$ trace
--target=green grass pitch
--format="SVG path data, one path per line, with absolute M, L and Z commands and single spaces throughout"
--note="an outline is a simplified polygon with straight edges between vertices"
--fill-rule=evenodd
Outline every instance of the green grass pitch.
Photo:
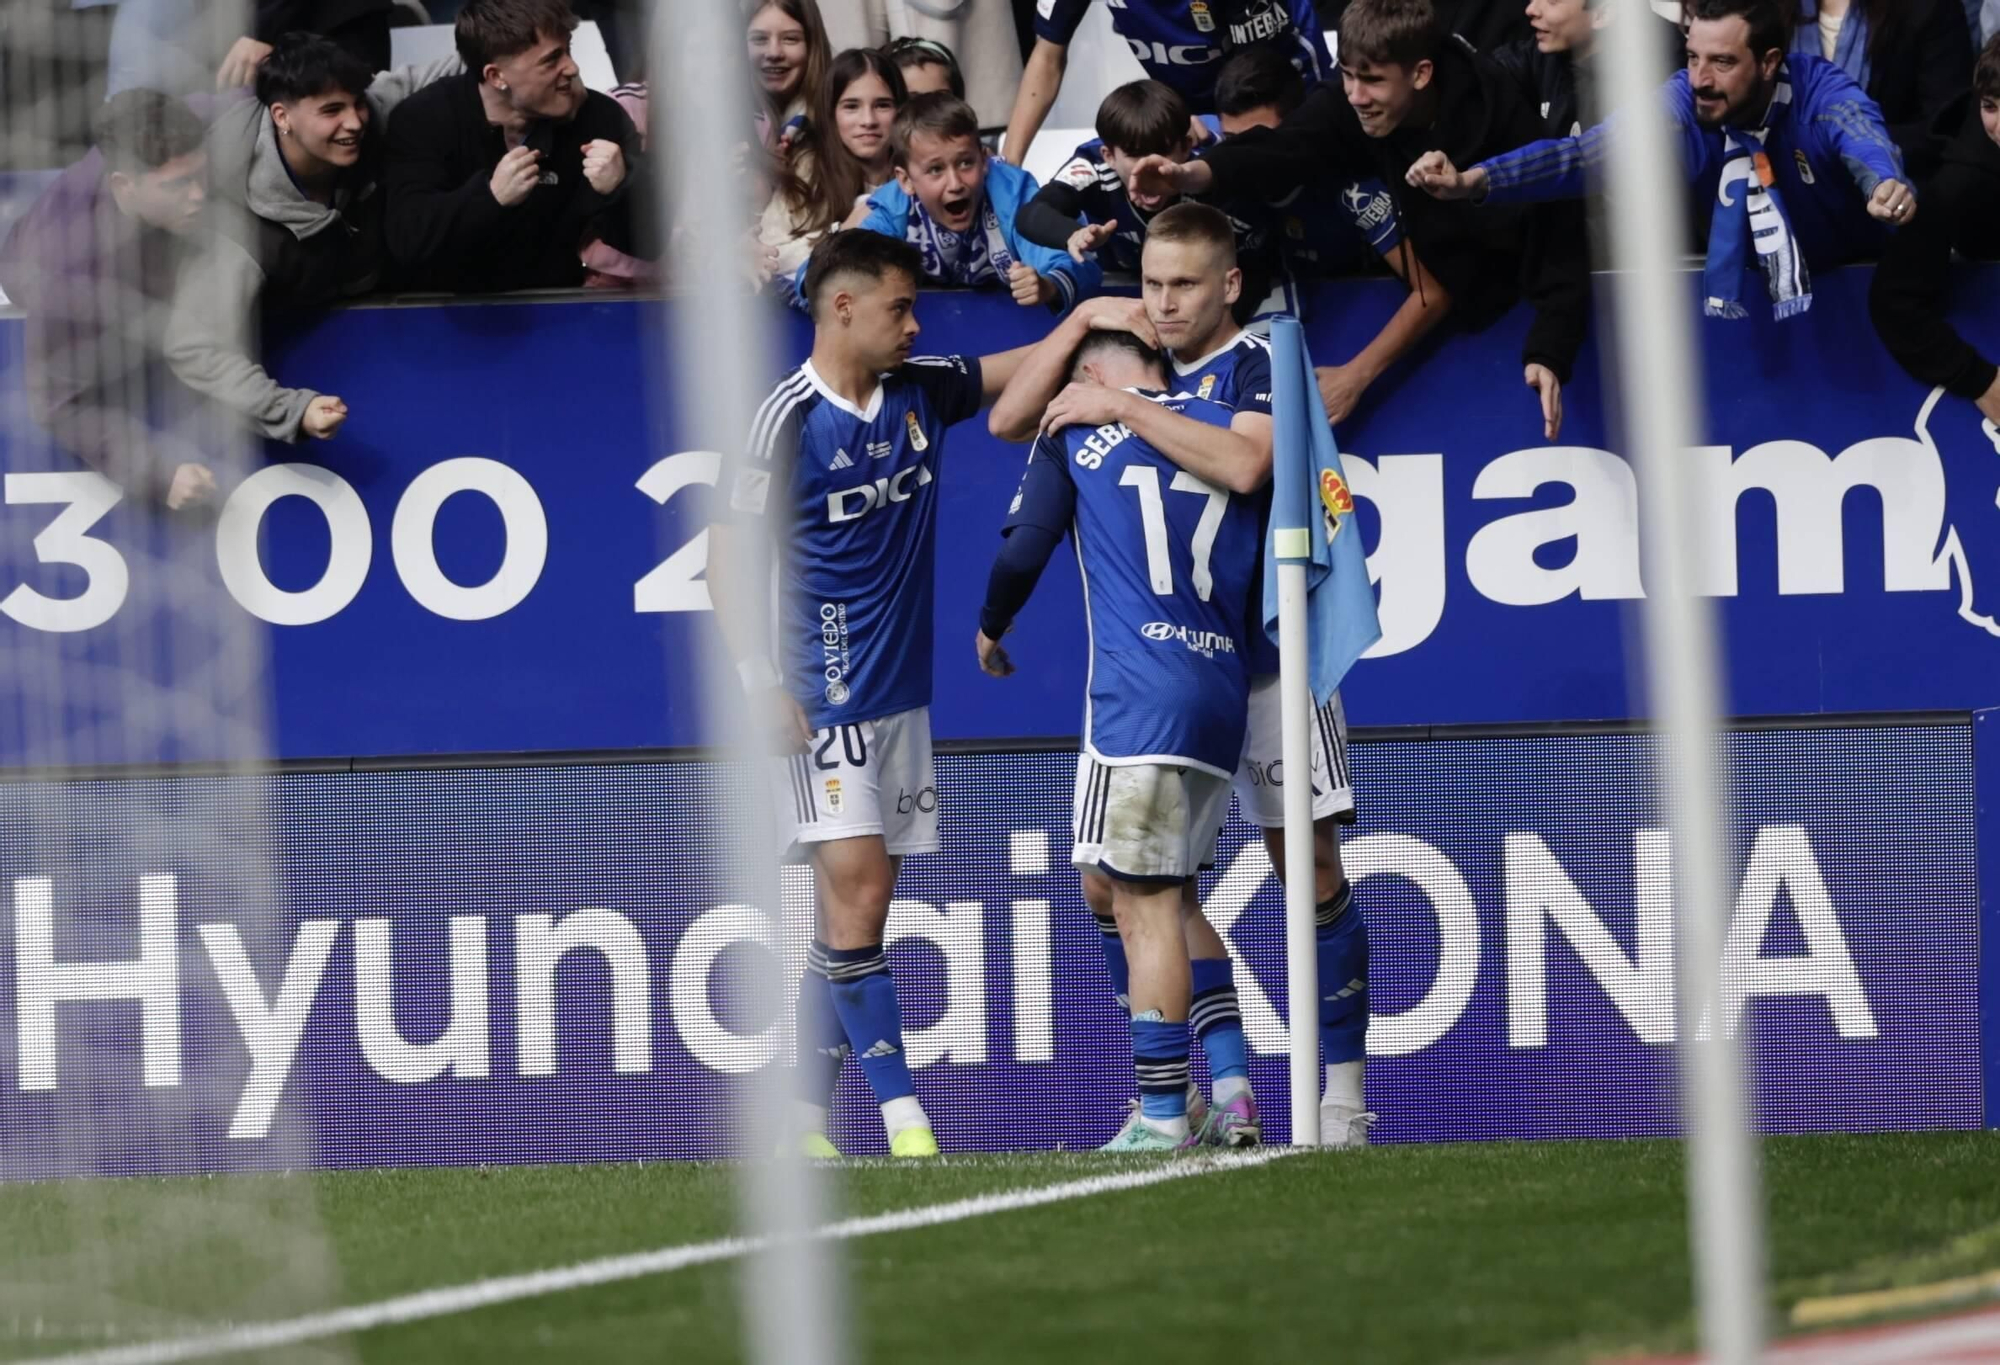
M 1263 1165 L 838 1244 L 854 1361 L 926 1362 L 1262 1360 L 1567 1361 L 1690 1347 L 1692 1341 L 1680 1147 L 1669 1142 L 1420 1146 L 1294 1156 Z M 0 1187 L 1 1264 L 14 1310 L 0 1312 L 0 1355 L 14 1359 L 133 1343 L 175 1323 L 182 1332 L 245 1318 L 241 1288 L 291 1251 L 218 1233 L 209 1243 L 182 1235 L 177 1255 L 117 1257 L 78 1239 L 144 1238 L 149 1228 L 198 1226 L 205 1208 L 231 1207 L 227 1228 L 242 1229 L 245 1205 L 310 1198 L 329 1242 L 342 1304 L 730 1235 L 735 1166 L 651 1164 L 339 1173 L 310 1176 L 104 1182 Z M 1764 1145 L 1774 1319 L 1801 1297 L 1943 1278 L 2000 1265 L 2000 1133 L 1781 1138 Z M 737 1263 L 725 1262 L 370 1331 L 272 1358 L 344 1358 L 370 1362 L 732 1360 L 741 1355 Z M 870 1214 L 1134 1168 L 1130 1158 L 959 1158 L 921 1167 L 861 1161 L 827 1167 L 838 1216 Z M 90 1303 L 121 1305 L 115 1328 L 20 1310 L 38 1285 L 43 1303 L 62 1302 L 62 1279 L 115 1263 L 117 1283 Z M 253 1302 L 251 1316 L 283 1316 L 286 1308 Z

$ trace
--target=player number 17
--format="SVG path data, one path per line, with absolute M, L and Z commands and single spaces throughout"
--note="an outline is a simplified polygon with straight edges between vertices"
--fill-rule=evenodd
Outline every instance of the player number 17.
M 1168 533 L 1163 496 L 1160 487 L 1159 470 L 1149 465 L 1127 465 L 1121 476 L 1119 485 L 1137 488 L 1140 503 L 1149 576 L 1153 590 L 1161 596 L 1172 596 L 1175 590 L 1168 545 Z M 1213 585 L 1209 560 L 1230 496 L 1227 490 L 1217 489 L 1188 471 L 1176 472 L 1168 487 L 1173 491 L 1200 494 L 1207 498 L 1190 543 L 1194 589 L 1200 601 L 1209 601 Z

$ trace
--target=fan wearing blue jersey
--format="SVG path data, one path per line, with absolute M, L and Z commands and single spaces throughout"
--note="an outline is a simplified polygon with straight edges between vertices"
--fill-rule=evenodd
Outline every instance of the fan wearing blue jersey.
M 1211 862 L 1228 803 L 1229 777 L 1242 753 L 1247 685 L 1242 655 L 1263 521 L 1255 499 L 1198 478 L 1125 421 L 1069 422 L 1054 418 L 1037 443 L 1006 523 L 1006 540 L 992 572 L 975 642 L 983 670 L 1004 677 L 1014 669 L 1000 643 L 1065 533 L 1073 538 L 1084 585 L 1090 661 L 1074 807 L 1073 864 L 1109 883 L 1112 911 L 1129 963 L 1128 1003 L 1139 1107 L 1105 1151 L 1167 1150 L 1201 1143 L 1188 1112 L 1190 1021 L 1202 1017 L 1201 978 L 1190 953 L 1196 933 L 1215 938 L 1195 898 L 1195 878 Z M 1229 410 L 1187 395 L 1169 396 L 1161 357 L 1128 332 L 1094 331 L 1082 338 L 1071 367 L 1076 383 L 1172 413 L 1228 444 Z
M 1194 154 L 1190 115 L 1181 94 L 1156 80 L 1140 80 L 1116 88 L 1100 104 L 1096 119 L 1097 139 L 1079 146 L 1074 157 L 1023 207 L 1016 221 L 1021 235 L 1028 240 L 1065 250 L 1078 264 L 1091 259 L 1108 269 L 1136 275 L 1150 219 L 1182 198 L 1129 192 L 1125 179 L 1142 158 L 1161 154 L 1180 161 Z M 1261 205 L 1252 205 L 1247 213 L 1230 217 L 1246 279 L 1243 317 L 1254 316 L 1253 305 L 1270 295 L 1280 271 L 1272 236 L 1273 218 Z
M 1149 232 L 1142 265 L 1142 301 L 1096 299 L 1026 359 L 989 419 L 994 434 L 1018 441 L 1041 425 L 1119 419 L 1139 423 L 1147 440 L 1210 482 L 1253 493 L 1267 489 L 1272 458 L 1269 344 L 1234 325 L 1229 310 L 1241 291 L 1228 220 L 1209 207 L 1188 203 L 1160 213 Z M 1363 1104 L 1368 958 L 1366 926 L 1340 862 L 1337 826 L 1355 818 L 1344 711 L 1337 695 L 1316 716 L 1312 768 L 1317 952 L 1322 988 L 1320 1019 L 1324 1074 L 1321 1133 L 1328 1146 L 1360 1145 L 1373 1119 Z M 1056 392 L 1063 377 L 1054 358 L 1094 328 L 1124 328 L 1165 345 L 1176 388 L 1229 406 L 1232 443 L 1217 442 L 1207 428 L 1164 409 L 1139 410 L 1139 404 L 1074 385 Z M 1250 676 L 1248 740 L 1234 779 L 1236 796 L 1246 819 L 1261 827 L 1273 867 L 1281 877 L 1284 864 L 1282 725 L 1276 648 L 1259 626 L 1247 638 L 1246 661 Z M 1239 1146 L 1259 1140 L 1261 1128 L 1246 1072 L 1242 1089 L 1217 1081 L 1210 1141 Z M 1232 1070 L 1241 1033 L 1233 983 L 1219 968 L 1212 986 L 1225 1027 L 1213 1048 L 1202 1033 L 1212 1076 Z M 1110 886 L 1086 875 L 1084 892 L 1101 928 L 1106 965 L 1117 993 L 1126 975 L 1126 954 L 1110 910 Z M 1261 561 L 1262 541 L 1250 553 Z
M 1108 10 L 1114 29 L 1126 42 L 1146 75 L 1179 91 L 1196 114 L 1212 113 L 1217 66 L 1232 52 L 1265 44 L 1282 51 L 1308 81 L 1318 83 L 1328 63 L 1324 31 L 1311 0 L 1124 0 Z M 1004 156 L 1021 165 L 1060 91 L 1067 62 L 1067 53 L 1091 0 L 1036 0 L 1035 43 L 1026 63 L 1003 141 Z
M 947 429 L 990 403 L 1018 363 L 1018 352 L 986 357 L 912 357 L 919 256 L 908 243 L 870 233 L 838 233 L 819 242 L 809 259 L 806 287 L 815 322 L 812 356 L 779 383 L 755 415 L 747 446 L 726 474 L 727 503 L 711 530 L 708 580 L 718 624 L 751 702 L 769 716 L 778 740 L 774 795 L 785 841 L 811 859 L 816 873 L 816 931 L 798 1003 L 802 1143 L 808 1155 L 839 1156 L 826 1134 L 827 1111 L 844 1059 L 855 1055 L 880 1105 L 893 1156 L 935 1156 L 939 1149 L 905 1061 L 900 1011 L 882 940 L 901 858 L 938 849 L 937 794 L 930 733 L 936 500 Z M 745 563 L 739 523 L 761 521 L 777 551 L 775 623 L 763 566 Z

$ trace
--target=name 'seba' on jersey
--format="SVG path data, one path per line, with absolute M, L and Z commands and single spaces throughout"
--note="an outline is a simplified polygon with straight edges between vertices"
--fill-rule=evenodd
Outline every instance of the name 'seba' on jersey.
M 1122 423 L 1095 428 L 1072 427 L 1037 441 L 1006 523 L 1073 535 L 1084 586 L 1091 655 L 1083 732 L 1087 750 L 1107 762 L 1171 762 L 1201 767 L 1224 777 L 1232 775 L 1242 754 L 1248 688 L 1242 641 L 1251 624 L 1251 601 L 1264 525 L 1255 501 L 1209 484 L 1177 466 Z M 1141 396 L 1198 421 L 1227 428 L 1233 415 L 1228 407 L 1187 394 Z
M 948 426 L 977 414 L 983 402 L 980 362 L 963 357 L 916 357 L 882 376 L 867 408 L 857 408 L 828 388 L 808 361 L 781 381 L 759 409 L 731 481 L 727 516 L 769 519 L 780 554 L 779 667 L 814 728 L 877 719 L 931 703 L 934 645 L 935 480 Z
M 1323 32 L 1311 0 L 1107 0 L 1112 23 L 1148 76 L 1170 86 L 1189 99 L 1195 113 L 1212 112 L 1215 67 L 1234 50 L 1259 43 L 1282 43 L 1309 85 L 1322 79 L 1326 53 Z M 1037 37 L 1066 47 L 1071 43 L 1091 0 L 1037 0 L 1035 30 Z

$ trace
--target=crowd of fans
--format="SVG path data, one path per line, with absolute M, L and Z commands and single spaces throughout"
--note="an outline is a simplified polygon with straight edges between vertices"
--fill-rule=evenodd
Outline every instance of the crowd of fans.
M 1231 220 L 1245 277 L 1239 320 L 1300 308 L 1299 283 L 1374 270 L 1402 281 L 1406 300 L 1366 348 L 1320 370 L 1321 391 L 1336 423 L 1362 405 L 1370 385 L 1440 324 L 1480 329 L 1529 304 L 1519 358 L 1551 441 L 1590 309 L 1597 175 L 1630 118 L 1669 119 L 1692 188 L 1689 250 L 1705 258 L 1705 310 L 1727 319 L 1767 306 L 1781 319 L 1809 311 L 1814 273 L 1856 260 L 1879 260 L 1871 301 L 1877 329 L 1900 364 L 2000 419 L 2000 373 L 1947 321 L 1950 261 L 2000 251 L 2000 0 L 1316 0 L 1126 0 L 1108 11 L 1146 76 L 1103 93 L 1091 138 L 1043 185 L 1020 164 L 1054 104 L 1088 0 L 1041 0 L 1021 12 L 1026 60 L 1003 130 L 966 101 L 966 72 L 944 41 L 915 34 L 835 53 L 817 0 L 741 0 L 752 92 L 739 153 L 745 283 L 793 304 L 812 244 L 833 231 L 878 231 L 917 245 L 930 285 L 1003 291 L 1018 304 L 1061 314 L 1136 267 L 1149 222 L 1188 198 L 1218 206 Z M 197 80 L 159 60 L 151 85 L 117 80 L 93 127 L 96 150 L 60 175 L 0 246 L 0 288 L 28 314 L 29 399 L 39 420 L 80 459 L 173 506 L 213 491 L 197 455 L 174 449 L 124 394 L 214 404 L 269 439 L 330 438 L 347 415 L 339 396 L 279 385 L 259 364 L 254 327 L 261 312 L 312 310 L 376 290 L 468 292 L 670 283 L 652 188 L 641 0 L 466 0 L 455 9 L 456 57 L 422 69 L 388 70 L 387 0 L 257 5 L 258 25 Z M 1665 84 L 1615 99 L 1599 69 L 1609 28 L 1644 25 Z M 580 13 L 600 22 L 623 84 L 588 90 L 569 49 Z M 178 0 L 122 0 L 136 29 L 173 24 Z

